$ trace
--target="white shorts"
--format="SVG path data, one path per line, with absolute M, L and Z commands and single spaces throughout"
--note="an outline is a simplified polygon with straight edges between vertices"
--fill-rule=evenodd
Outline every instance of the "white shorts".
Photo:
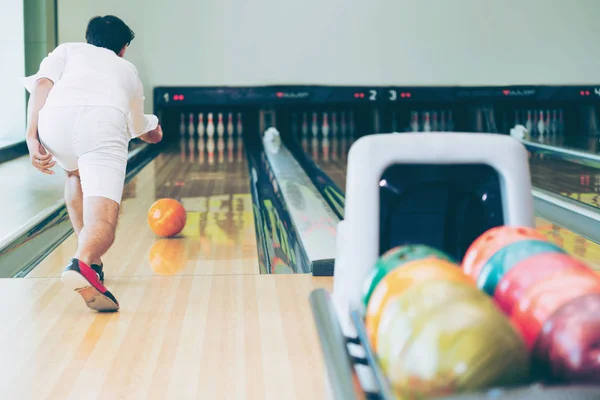
M 120 204 L 122 196 L 127 162 L 129 140 L 126 117 L 120 110 L 110 107 L 72 106 L 50 106 L 46 105 L 39 113 L 38 129 L 40 142 L 53 156 L 58 165 L 68 171 L 79 171 L 84 198 L 89 197 L 102 197 L 110 199 Z

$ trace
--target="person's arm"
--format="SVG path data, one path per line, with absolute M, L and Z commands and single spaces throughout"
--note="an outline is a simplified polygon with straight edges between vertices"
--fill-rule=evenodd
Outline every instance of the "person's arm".
M 41 78 L 34 83 L 28 105 L 28 124 L 26 132 L 26 141 L 32 165 L 40 171 L 47 174 L 53 174 L 54 172 L 50 170 L 56 163 L 52 159 L 52 155 L 48 153 L 40 143 L 38 135 L 38 120 L 39 112 L 43 107 L 50 92 L 54 84 L 50 79 L 45 78 Z
M 26 88 L 30 93 L 30 98 L 28 104 L 27 119 L 26 142 L 29 152 L 32 165 L 37 169 L 46 174 L 53 174 L 51 168 L 56 164 L 52 159 L 52 155 L 48 153 L 40 143 L 38 135 L 38 119 L 40 110 L 44 107 L 48 96 L 54 85 L 60 78 L 64 70 L 66 58 L 66 45 L 61 45 L 48 55 L 41 63 L 38 73 L 32 76 L 25 78 L 24 83 Z
M 137 74 L 137 70 L 134 70 L 132 77 L 133 92 L 130 104 L 130 111 L 128 121 L 129 130 L 132 138 L 138 138 L 148 143 L 157 143 L 161 141 L 163 136 L 161 127 L 158 123 L 158 118 L 154 115 L 144 115 L 144 102 L 143 85 Z

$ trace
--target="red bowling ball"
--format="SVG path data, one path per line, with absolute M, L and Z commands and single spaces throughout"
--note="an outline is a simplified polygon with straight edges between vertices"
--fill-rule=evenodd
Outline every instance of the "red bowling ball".
M 579 297 L 567 303 L 560 308 L 546 321 L 541 332 L 534 351 L 535 362 L 545 379 L 553 381 L 588 383 L 600 383 L 600 294 L 596 293 Z
M 593 271 L 589 270 L 587 266 L 581 262 L 566 254 L 556 253 L 542 253 L 528 258 L 518 263 L 506 273 L 499 283 L 494 294 L 494 299 L 500 308 L 508 315 L 512 314 L 514 306 L 528 289 L 538 282 L 555 275 L 567 274 L 574 271 L 593 274 Z
M 521 332 L 523 338 L 529 349 L 533 348 L 542 327 L 552 314 L 568 302 L 583 295 L 593 293 L 600 293 L 600 277 L 585 271 L 573 271 L 567 274 L 552 276 L 535 284 L 520 298 L 513 311 L 511 318 L 514 324 Z

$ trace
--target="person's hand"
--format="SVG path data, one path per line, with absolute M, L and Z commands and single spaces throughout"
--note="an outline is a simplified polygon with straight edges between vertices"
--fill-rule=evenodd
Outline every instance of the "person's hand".
M 52 155 L 48 153 L 45 149 L 37 139 L 28 139 L 26 141 L 32 165 L 41 172 L 47 174 L 53 174 L 55 173 L 50 169 L 57 163 L 52 160 Z
M 162 140 L 163 136 L 163 132 L 161 126 L 157 125 L 158 126 L 154 129 L 138 137 L 142 140 L 147 143 L 154 144 L 158 143 Z
M 155 144 L 160 142 L 163 138 L 163 132 L 160 124 L 152 131 L 153 143 Z

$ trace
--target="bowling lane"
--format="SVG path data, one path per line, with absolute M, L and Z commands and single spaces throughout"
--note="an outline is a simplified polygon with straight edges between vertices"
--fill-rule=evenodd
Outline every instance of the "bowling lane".
M 308 296 L 316 288 L 332 289 L 332 279 L 296 275 L 222 275 L 112 278 L 108 284 L 121 302 L 121 312 L 100 314 L 87 310 L 79 297 L 69 290 L 56 278 L 23 279 L 0 279 L 0 300 L 3 304 L 2 325 L 0 329 L 0 368 L 2 372 L 0 390 L 4 399 L 314 399 L 323 398 L 325 391 L 325 374 L 317 335 L 312 321 Z
M 107 277 L 122 277 L 164 275 L 253 274 L 259 274 L 256 239 L 247 165 L 241 135 L 199 139 L 185 137 L 171 145 L 136 175 L 125 187 L 116 241 L 103 260 Z M 164 197 L 178 198 L 187 209 L 187 223 L 179 238 L 158 239 L 147 226 L 147 211 L 155 199 Z M 28 276 L 32 278 L 59 276 L 65 264 L 74 253 L 76 246 L 76 237 L 72 235 L 39 264 Z
M 583 160 L 579 163 L 563 160 L 557 157 L 534 153 L 530 159 L 530 167 L 533 186 L 571 198 L 592 207 L 600 208 L 600 168 L 600 164 Z

